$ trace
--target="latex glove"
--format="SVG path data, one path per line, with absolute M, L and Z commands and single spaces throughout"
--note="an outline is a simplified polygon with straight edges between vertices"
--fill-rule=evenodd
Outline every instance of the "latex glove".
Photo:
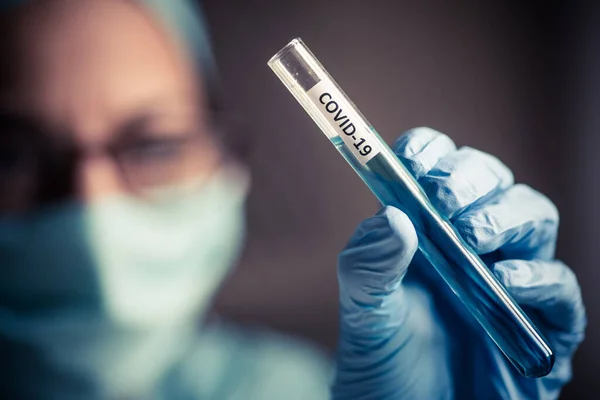
M 544 378 L 530 379 L 521 377 L 427 262 L 417 252 L 417 237 L 410 220 L 398 209 L 387 207 L 361 224 L 339 257 L 338 267 L 341 315 L 336 377 L 332 397 L 343 399 L 555 399 L 571 377 L 571 357 L 583 339 L 586 319 L 579 286 L 574 273 L 554 257 L 558 220 L 557 209 L 546 197 L 527 186 L 514 184 L 511 171 L 494 157 L 470 148 L 457 149 L 448 137 L 430 129 L 418 128 L 402 136 L 395 145 L 396 153 L 415 175 L 436 207 L 450 218 L 468 244 L 479 253 L 513 297 L 524 309 L 542 331 L 557 354 L 553 371 Z

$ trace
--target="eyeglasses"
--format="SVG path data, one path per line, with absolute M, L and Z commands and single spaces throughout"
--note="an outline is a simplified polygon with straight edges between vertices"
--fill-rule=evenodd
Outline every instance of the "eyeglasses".
M 96 157 L 108 157 L 117 165 L 121 179 L 133 194 L 144 197 L 155 189 L 197 179 L 211 172 L 219 161 L 222 150 L 217 143 L 214 132 L 195 132 L 183 134 L 155 135 L 121 135 L 115 141 L 102 145 L 83 148 L 64 136 L 43 134 L 33 127 L 31 123 L 18 118 L 13 118 L 9 121 L 3 118 L 0 127 L 0 212 L 33 207 L 40 203 L 49 202 L 68 196 L 73 192 L 78 164 L 84 159 Z

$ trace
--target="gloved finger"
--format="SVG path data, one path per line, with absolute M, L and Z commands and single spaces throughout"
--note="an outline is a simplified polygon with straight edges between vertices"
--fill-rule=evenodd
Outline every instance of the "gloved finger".
M 336 375 L 332 390 L 334 399 L 390 399 L 394 398 L 419 399 L 447 398 L 448 389 L 453 387 L 450 358 L 451 348 L 450 339 L 437 312 L 437 305 L 431 293 L 421 283 L 414 281 L 404 283 L 403 279 L 417 248 L 417 237 L 413 225 L 405 214 L 392 207 L 385 207 L 378 215 L 363 222 L 339 258 L 340 306 L 341 311 L 340 335 L 336 357 Z
M 463 238 L 478 254 L 487 254 L 499 250 L 504 258 L 515 259 L 534 259 L 551 260 L 554 256 L 559 220 L 558 210 L 552 202 L 545 196 L 526 185 L 519 184 L 513 186 L 501 193 L 464 211 L 452 222 Z
M 419 179 L 427 174 L 441 158 L 456 150 L 454 142 L 446 135 L 427 127 L 420 127 L 409 130 L 397 139 L 393 147 L 394 152 L 416 179 Z
M 504 260 L 493 265 L 493 272 L 518 304 L 527 306 L 537 311 L 546 326 L 550 329 L 557 332 L 572 335 L 574 341 L 578 342 L 582 340 L 586 324 L 586 315 L 579 284 L 573 271 L 560 261 L 549 261 L 535 260 L 531 261 L 519 260 Z
M 388 322 L 394 317 L 399 306 L 398 301 L 390 301 L 391 296 L 397 291 L 416 250 L 418 241 L 414 227 L 406 215 L 396 208 L 387 206 L 376 215 L 362 222 L 344 250 L 340 253 L 338 263 L 338 274 L 340 290 L 340 299 L 343 327 L 359 336 L 366 331 L 371 336 L 378 330 L 389 326 Z
M 475 149 L 464 147 L 440 159 L 430 171 L 423 177 L 419 181 L 433 205 L 446 217 L 451 218 L 479 200 L 491 196 L 511 186 L 514 182 L 513 175 L 509 168 L 495 157 Z

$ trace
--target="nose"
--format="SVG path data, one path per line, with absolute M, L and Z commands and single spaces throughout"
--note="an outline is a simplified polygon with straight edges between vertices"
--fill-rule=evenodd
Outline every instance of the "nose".
M 77 169 L 75 187 L 75 194 L 78 199 L 84 202 L 91 202 L 103 196 L 125 192 L 126 188 L 121 177 L 118 165 L 109 157 L 103 154 L 90 154 L 79 162 Z

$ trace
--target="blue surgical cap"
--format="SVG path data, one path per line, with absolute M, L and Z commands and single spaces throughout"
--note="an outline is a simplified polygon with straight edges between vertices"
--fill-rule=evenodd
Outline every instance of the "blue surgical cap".
M 207 79 L 216 80 L 216 68 L 211 47 L 208 31 L 205 21 L 204 14 L 198 2 L 193 0 L 137 0 L 141 3 L 149 7 L 167 27 L 174 34 L 184 43 L 191 52 L 198 66 Z

